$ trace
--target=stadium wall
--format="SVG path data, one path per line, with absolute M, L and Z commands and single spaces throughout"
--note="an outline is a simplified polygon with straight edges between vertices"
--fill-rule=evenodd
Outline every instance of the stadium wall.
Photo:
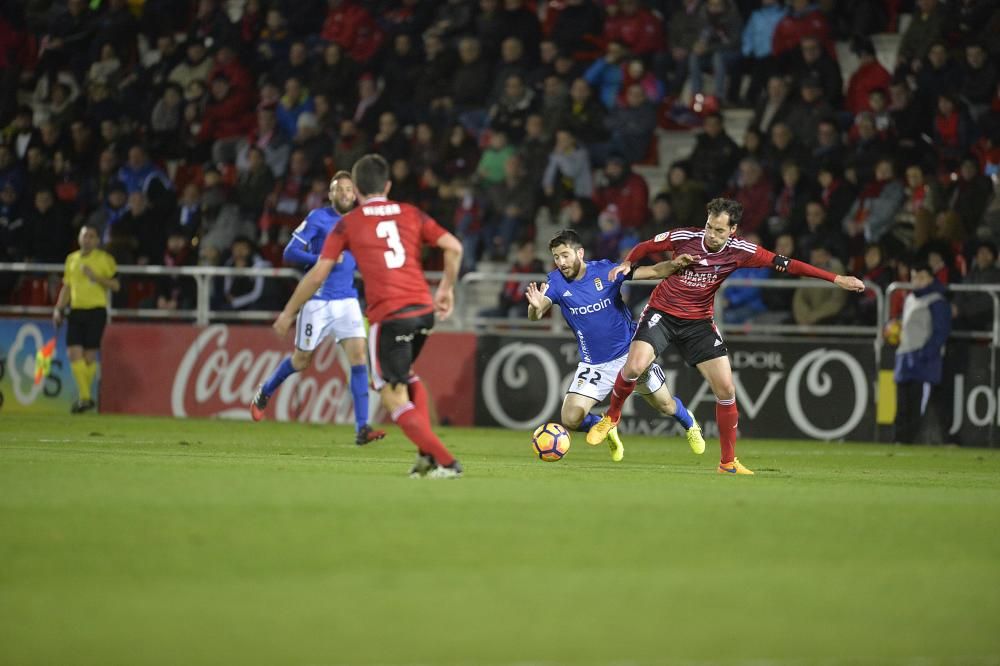
M 100 410 L 107 412 L 189 417 L 249 418 L 247 407 L 259 385 L 290 351 L 290 343 L 278 339 L 268 326 L 233 326 L 218 324 L 200 328 L 183 324 L 141 324 L 115 323 L 108 327 L 103 342 L 104 367 L 100 395 Z M 322 423 L 353 423 L 353 415 L 347 361 L 330 339 L 318 346 L 309 369 L 291 376 L 271 399 L 269 410 L 274 419 Z M 416 367 L 433 397 L 432 409 L 437 421 L 446 424 L 473 425 L 474 396 L 467 388 L 474 385 L 475 335 L 443 333 L 430 337 Z M 371 409 L 375 419 L 380 419 L 378 400 L 372 400 Z
M 822 440 L 891 441 L 895 406 L 891 348 L 884 351 L 878 373 L 872 342 L 762 339 L 729 339 L 741 414 L 740 433 L 750 437 L 814 438 Z M 181 417 L 248 418 L 246 407 L 259 384 L 290 349 L 266 326 L 111 323 L 102 344 L 101 411 Z M 527 430 L 544 421 L 558 420 L 563 394 L 576 380 L 577 353 L 574 338 L 537 334 L 481 335 L 439 332 L 430 338 L 416 367 L 432 394 L 435 421 L 446 424 L 495 426 Z M 31 412 L 67 414 L 76 395 L 66 356 L 65 327 L 57 332 L 49 320 L 0 320 L 0 414 Z M 959 341 L 948 346 L 944 384 L 938 395 L 940 439 L 976 446 L 992 446 L 1000 427 L 1000 400 L 995 349 Z M 351 396 L 343 357 L 329 340 L 318 348 L 312 368 L 287 380 L 272 401 L 271 415 L 278 420 L 352 423 Z M 712 395 L 699 374 L 670 353 L 661 360 L 669 385 L 697 414 L 708 436 L 717 436 Z M 630 400 L 623 414 L 623 432 L 649 434 L 681 434 L 673 420 L 660 418 L 642 400 Z M 34 384 L 35 353 L 55 334 L 58 343 L 49 376 Z M 374 419 L 384 419 L 376 399 L 371 402 Z

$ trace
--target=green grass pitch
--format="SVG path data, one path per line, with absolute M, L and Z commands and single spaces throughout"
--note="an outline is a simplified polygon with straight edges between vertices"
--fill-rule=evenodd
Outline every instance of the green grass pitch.
M 352 665 L 481 664 L 485 665 L 794 664 L 1000 664 L 1000 451 L 746 440 L 738 450 L 757 477 L 722 477 L 714 473 L 718 442 L 696 458 L 681 439 L 626 438 L 626 460 L 616 465 L 577 435 L 565 460 L 546 464 L 532 457 L 528 433 L 443 428 L 443 437 L 465 464 L 467 476 L 455 482 L 406 479 L 414 452 L 394 427 L 385 441 L 357 449 L 350 428 L 115 417 L 40 418 L 0 416 L 0 664 L 209 664 Z

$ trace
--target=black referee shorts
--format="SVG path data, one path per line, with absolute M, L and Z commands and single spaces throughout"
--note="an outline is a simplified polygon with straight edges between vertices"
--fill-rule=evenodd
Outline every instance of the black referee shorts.
M 107 312 L 105 308 L 93 308 L 91 309 L 71 309 L 67 321 L 67 346 L 81 346 L 86 350 L 99 350 L 103 333 L 107 319 Z
M 703 362 L 728 355 L 727 348 L 712 319 L 698 319 L 694 320 L 682 319 L 648 306 L 643 312 L 633 340 L 640 340 L 649 344 L 654 348 L 656 358 L 673 345 L 688 366 L 694 367 Z

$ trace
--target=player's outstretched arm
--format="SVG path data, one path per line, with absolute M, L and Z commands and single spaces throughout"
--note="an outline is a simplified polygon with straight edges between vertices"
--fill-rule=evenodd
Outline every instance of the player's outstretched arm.
M 446 233 L 438 238 L 436 245 L 444 251 L 444 275 L 434 295 L 434 301 L 435 313 L 439 319 L 444 320 L 450 316 L 454 307 L 454 287 L 457 281 L 463 252 L 462 243 L 451 233 Z
M 754 265 L 769 266 L 780 272 L 787 272 L 793 275 L 816 278 L 832 282 L 843 289 L 855 292 L 864 292 L 866 288 L 863 281 L 853 276 L 845 275 L 837 275 L 808 263 L 782 256 L 758 246 L 754 256 Z
M 552 302 L 545 294 L 550 286 L 546 283 L 538 284 L 530 282 L 526 291 L 526 299 L 528 302 L 528 316 L 529 320 L 534 321 L 541 319 L 551 306 Z
M 689 254 L 682 254 L 670 260 L 662 262 L 652 266 L 643 266 L 635 268 L 632 272 L 631 279 L 636 280 L 662 279 L 682 270 L 696 261 L 695 257 Z
M 294 323 L 296 314 L 301 308 L 321 287 L 323 283 L 329 275 L 335 263 L 335 260 L 321 257 L 302 279 L 290 298 L 285 307 L 272 326 L 280 338 L 284 338 Z

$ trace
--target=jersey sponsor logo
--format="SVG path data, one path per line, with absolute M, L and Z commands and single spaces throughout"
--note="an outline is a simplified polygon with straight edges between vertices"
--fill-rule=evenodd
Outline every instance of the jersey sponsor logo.
M 371 205 L 362 207 L 363 213 L 367 216 L 376 216 L 399 215 L 401 212 L 399 204 L 385 204 L 383 205 Z
M 594 284 L 596 288 L 599 292 L 603 290 L 603 284 L 601 278 L 595 278 L 594 280 Z
M 571 314 L 576 315 L 595 313 L 612 306 L 611 299 L 607 298 L 597 302 L 579 307 L 570 307 L 568 308 Z
M 679 274 L 681 281 L 684 285 L 700 289 L 707 288 L 715 284 L 719 278 L 718 272 L 708 273 L 697 273 L 690 270 L 686 270 Z

